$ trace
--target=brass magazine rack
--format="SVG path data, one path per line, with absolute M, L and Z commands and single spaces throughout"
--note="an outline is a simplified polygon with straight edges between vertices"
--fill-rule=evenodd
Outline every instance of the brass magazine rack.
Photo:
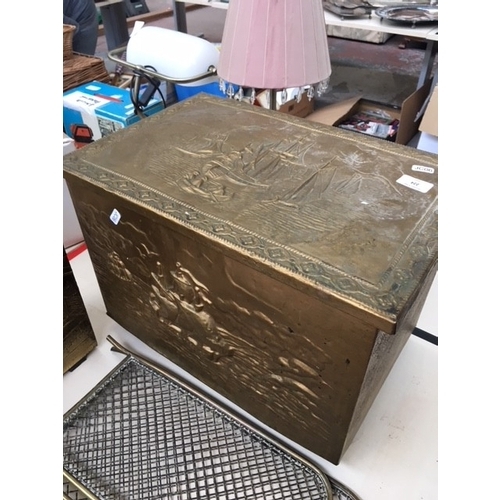
M 125 349 L 109 336 L 113 349 L 127 356 L 100 384 L 64 415 L 63 440 L 63 498 L 73 500 L 123 500 L 127 499 L 148 500 L 244 500 L 358 500 L 349 490 L 329 478 L 314 465 L 221 406 L 177 377 Z

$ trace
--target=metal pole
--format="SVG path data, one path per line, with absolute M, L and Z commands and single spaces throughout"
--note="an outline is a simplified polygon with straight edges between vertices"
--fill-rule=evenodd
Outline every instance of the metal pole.
M 186 13 L 185 2 L 177 2 L 176 0 L 172 0 L 172 5 L 174 24 L 176 30 L 187 34 L 187 28 Z

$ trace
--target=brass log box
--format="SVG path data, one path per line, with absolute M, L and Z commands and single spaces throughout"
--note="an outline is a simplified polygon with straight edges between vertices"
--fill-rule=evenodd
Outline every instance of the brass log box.
M 64 172 L 104 300 L 107 314 L 131 333 L 268 426 L 329 461 L 338 464 L 415 325 L 437 269 L 438 227 L 437 200 L 437 155 L 227 99 L 201 94 L 64 156 Z

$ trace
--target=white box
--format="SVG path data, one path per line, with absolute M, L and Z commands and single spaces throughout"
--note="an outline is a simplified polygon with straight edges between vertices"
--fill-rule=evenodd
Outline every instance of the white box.
M 434 135 L 424 132 L 420 132 L 420 134 L 417 145 L 417 149 L 433 153 L 438 154 L 438 137 Z
M 438 154 L 438 86 L 436 85 L 433 91 L 424 113 L 422 120 L 419 127 L 420 135 L 417 145 L 417 149 L 433 153 Z

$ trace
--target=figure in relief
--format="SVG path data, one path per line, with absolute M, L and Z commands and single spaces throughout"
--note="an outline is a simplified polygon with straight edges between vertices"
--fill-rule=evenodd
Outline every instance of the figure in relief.
M 192 344 L 200 348 L 214 360 L 218 361 L 221 356 L 227 356 L 232 354 L 233 348 L 227 346 L 224 339 L 227 332 L 218 326 L 213 316 L 207 309 L 212 303 L 208 296 L 208 289 L 194 277 L 192 273 L 183 267 L 180 263 L 176 263 L 176 268 L 170 272 L 170 280 L 166 280 L 161 269 L 161 264 L 157 262 L 157 273 L 151 273 L 153 280 L 150 296 L 150 302 L 160 321 L 177 334 L 185 335 Z
M 125 281 L 132 281 L 132 275 L 130 271 L 126 268 L 125 264 L 121 259 L 117 252 L 113 251 L 109 253 L 109 263 L 111 270 L 116 276 Z

